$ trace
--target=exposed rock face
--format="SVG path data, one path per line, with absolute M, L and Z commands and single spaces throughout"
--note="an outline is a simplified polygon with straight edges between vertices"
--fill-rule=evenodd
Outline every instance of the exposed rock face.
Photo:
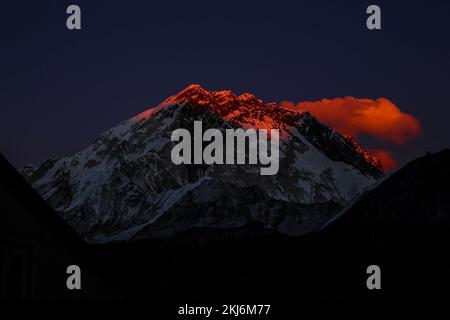
M 200 227 L 223 229 L 236 229 L 252 225 L 291 235 L 300 235 L 317 229 L 383 176 L 378 161 L 354 142 L 318 121 L 308 113 L 288 110 L 274 104 L 267 104 L 250 94 L 236 95 L 229 91 L 209 92 L 197 85 L 192 85 L 175 96 L 103 133 L 91 146 L 73 156 L 48 160 L 33 172 L 27 171 L 27 178 L 36 190 L 87 240 L 93 242 L 168 237 L 179 231 Z M 201 120 L 204 129 L 213 128 L 223 130 L 230 128 L 264 128 L 280 130 L 280 170 L 275 176 L 260 176 L 258 165 L 174 165 L 171 160 L 171 150 L 174 144 L 170 138 L 173 131 L 180 128 L 192 130 L 193 122 Z

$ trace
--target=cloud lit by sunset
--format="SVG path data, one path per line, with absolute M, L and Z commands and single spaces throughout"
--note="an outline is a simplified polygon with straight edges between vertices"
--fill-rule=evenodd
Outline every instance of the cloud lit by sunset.
M 396 159 L 393 157 L 391 152 L 387 150 L 381 149 L 369 149 L 368 151 L 376 156 L 380 161 L 383 167 L 384 171 L 391 171 L 397 168 L 398 164 Z
M 314 102 L 301 102 L 296 105 L 290 102 L 282 102 L 280 106 L 295 110 L 307 110 L 320 121 L 328 125 L 342 134 L 349 135 L 357 139 L 359 135 L 365 135 L 373 137 L 379 140 L 390 142 L 397 144 L 404 144 L 410 141 L 419 135 L 422 131 L 422 126 L 418 119 L 411 115 L 403 112 L 393 103 L 387 99 L 383 98 L 379 98 L 375 100 L 369 99 L 362 99 L 352 97 L 325 99 Z M 386 170 L 392 169 L 396 167 L 397 163 L 388 150 L 370 150 L 377 155 Z

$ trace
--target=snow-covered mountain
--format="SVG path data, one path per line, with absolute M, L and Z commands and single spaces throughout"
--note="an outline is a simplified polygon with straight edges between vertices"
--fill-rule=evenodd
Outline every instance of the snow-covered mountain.
M 299 235 L 318 229 L 366 189 L 374 185 L 382 176 L 381 166 L 378 160 L 351 140 L 319 122 L 307 112 L 298 112 L 285 109 L 273 103 L 267 104 L 248 93 L 238 96 L 230 91 L 208 92 L 198 85 L 192 85 L 176 95 L 105 132 L 90 146 L 72 156 L 50 159 L 34 170 L 27 169 L 25 175 L 35 189 L 83 236 L 90 242 L 170 237 L 177 232 L 199 227 L 217 229 L 240 230 L 250 227 L 293 235 Z M 204 130 L 211 128 L 272 128 L 280 130 L 280 168 L 278 174 L 271 176 L 260 176 L 258 165 L 176 165 L 171 162 L 172 132 L 180 127 L 191 131 L 195 120 L 202 120 Z

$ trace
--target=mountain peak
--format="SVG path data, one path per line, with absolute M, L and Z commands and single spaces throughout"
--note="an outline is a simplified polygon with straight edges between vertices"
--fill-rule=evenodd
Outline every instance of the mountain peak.
M 249 93 L 245 93 L 241 95 L 237 98 L 240 100 L 245 101 L 256 101 L 260 100 L 256 98 L 253 94 Z
M 198 91 L 203 92 L 207 92 L 201 85 L 197 84 L 189 84 L 185 89 L 181 90 L 178 94 L 189 92 L 194 92 Z
M 211 102 L 211 93 L 204 89 L 198 84 L 191 84 L 186 88 L 181 91 L 177 94 L 169 98 L 165 102 L 165 104 L 184 103 L 188 102 L 203 105 Z
M 230 90 L 216 91 L 208 91 L 198 84 L 191 84 L 177 94 L 171 97 L 164 102 L 164 104 L 171 104 L 178 103 L 176 104 L 189 103 L 199 105 L 204 105 L 208 104 L 214 106 L 232 105 L 233 104 L 238 105 L 243 104 L 247 105 L 252 104 L 256 104 L 260 106 L 264 105 L 263 101 L 259 99 L 251 93 L 245 93 L 238 96 Z
M 240 126 L 244 128 L 259 128 L 267 129 L 276 128 L 280 129 L 280 136 L 285 137 L 290 135 L 288 127 L 293 126 L 297 126 L 300 119 L 304 122 L 308 119 L 309 126 L 314 126 L 318 130 L 310 138 L 317 141 L 317 147 L 323 148 L 322 144 L 327 145 L 335 145 L 326 139 L 319 138 L 322 134 L 327 136 L 335 131 L 318 121 L 308 111 L 294 111 L 275 103 L 267 103 L 250 93 L 244 93 L 238 96 L 230 90 L 216 91 L 208 91 L 198 84 L 191 84 L 177 94 L 170 97 L 157 107 L 148 110 L 135 117 L 135 121 L 149 118 L 155 114 L 161 109 L 173 105 L 182 105 L 199 106 L 209 111 L 217 112 L 220 117 L 226 121 Z M 356 158 L 358 163 L 367 169 L 370 174 L 378 177 L 383 171 L 380 160 L 375 155 L 359 146 L 357 142 L 349 136 L 345 136 L 338 133 L 335 141 L 343 140 L 338 144 L 342 146 L 336 150 L 329 150 L 327 156 L 337 161 L 342 161 L 342 157 L 337 155 L 342 153 L 342 148 L 347 149 L 348 152 L 357 154 Z M 307 128 L 304 135 L 310 135 L 311 128 Z
M 201 85 L 197 84 L 192 84 L 190 85 L 184 89 L 179 93 L 176 95 L 193 95 L 201 93 L 202 94 L 209 93 L 208 91 L 204 89 Z

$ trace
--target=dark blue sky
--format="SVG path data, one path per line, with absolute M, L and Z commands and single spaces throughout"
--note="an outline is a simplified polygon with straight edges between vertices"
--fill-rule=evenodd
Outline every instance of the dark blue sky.
M 0 94 L 1 117 L 0 136 L 0 151 L 18 167 L 28 163 L 38 163 L 52 156 L 71 154 L 89 145 L 101 132 L 154 105 L 192 83 L 198 83 L 208 90 L 231 89 L 237 93 L 250 92 L 266 101 L 299 101 L 348 96 L 370 98 L 387 97 L 403 111 L 415 115 L 424 125 L 424 135 L 408 145 L 392 147 L 401 164 L 429 150 L 439 150 L 450 145 L 450 1 L 282 1 L 98 1 L 18 1 L 2 2 L 0 22 L 1 47 Z M 382 30 L 373 32 L 365 29 L 366 9 L 369 4 L 379 4 L 382 10 Z M 82 31 L 66 30 L 66 7 L 71 4 L 80 5 L 82 12 Z

